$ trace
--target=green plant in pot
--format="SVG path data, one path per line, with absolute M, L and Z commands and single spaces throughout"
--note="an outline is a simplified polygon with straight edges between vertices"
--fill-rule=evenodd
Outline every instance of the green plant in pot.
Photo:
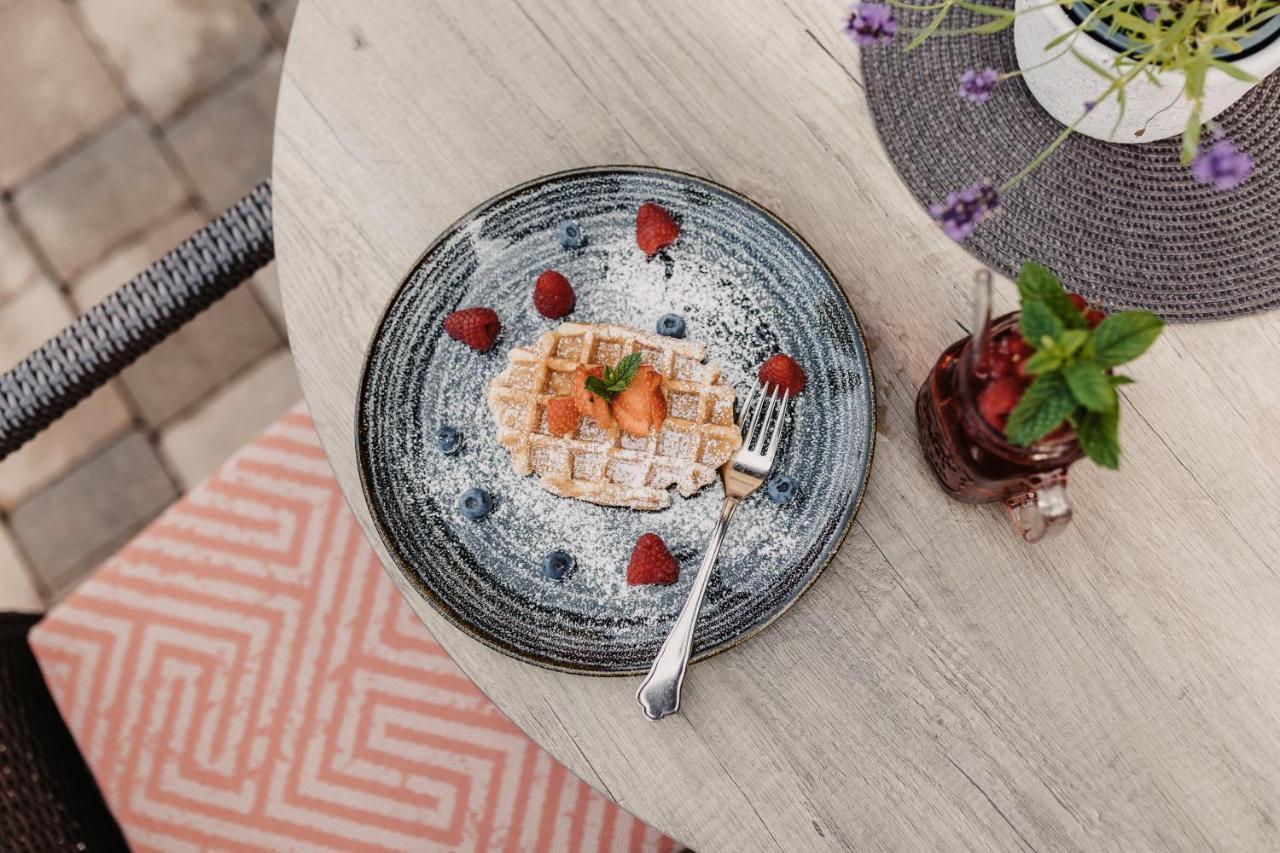
M 1195 178 L 1222 191 L 1231 191 L 1250 176 L 1254 161 L 1225 136 L 1213 119 L 1280 66 L 1280 0 L 1048 0 L 1016 0 L 1013 8 L 967 0 L 888 0 L 887 4 L 863 2 L 853 7 L 846 23 L 847 33 L 861 46 L 883 45 L 899 39 L 898 13 L 911 9 L 912 19 L 924 14 L 928 23 L 918 28 L 901 27 L 908 51 L 933 38 L 984 36 L 1013 27 L 1018 69 L 968 69 L 957 82 L 957 96 L 977 104 L 988 101 L 1001 82 L 1020 76 L 1044 109 L 1064 125 L 1063 130 L 1030 161 L 999 183 L 980 182 L 953 193 L 930 210 L 951 237 L 962 240 L 999 206 L 1001 195 L 1034 171 L 1074 132 L 1120 143 L 1144 143 L 1182 134 L 1182 158 Z

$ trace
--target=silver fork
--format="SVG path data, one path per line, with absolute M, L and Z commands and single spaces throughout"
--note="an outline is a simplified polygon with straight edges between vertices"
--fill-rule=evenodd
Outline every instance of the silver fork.
M 756 385 L 741 408 L 738 426 L 742 435 L 742 446 L 721 469 L 725 493 L 722 510 L 687 600 L 637 693 L 637 699 L 649 719 L 658 720 L 679 711 L 680 692 L 689 659 L 695 626 L 704 595 L 722 542 L 730 521 L 740 502 L 763 484 L 773 465 L 785 416 L 789 393 L 784 391 L 780 397 L 776 386 L 770 394 L 764 387 Z

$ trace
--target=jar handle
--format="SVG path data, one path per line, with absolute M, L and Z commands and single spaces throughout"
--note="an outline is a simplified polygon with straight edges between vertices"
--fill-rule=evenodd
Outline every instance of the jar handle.
M 1032 489 L 1004 500 L 1014 527 L 1027 542 L 1034 543 L 1061 533 L 1071 521 L 1072 510 L 1067 493 L 1067 471 L 1063 469 L 1039 478 Z

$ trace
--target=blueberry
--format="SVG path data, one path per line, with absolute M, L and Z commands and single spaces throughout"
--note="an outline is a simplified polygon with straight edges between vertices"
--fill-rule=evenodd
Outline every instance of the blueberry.
M 462 444 L 462 436 L 460 432 L 453 427 L 445 425 L 438 428 L 436 435 L 437 445 L 440 451 L 447 455 L 451 455 L 457 452 L 460 448 Z
M 477 488 L 471 488 L 461 495 L 458 502 L 458 509 L 461 515 L 472 520 L 480 520 L 489 514 L 493 505 L 492 497 L 484 490 Z
M 544 556 L 542 562 L 542 572 L 545 578 L 557 581 L 561 580 L 574 568 L 575 562 L 573 556 L 564 551 L 553 551 Z
M 789 503 L 795 496 L 798 490 L 798 483 L 792 477 L 785 475 L 777 475 L 768 482 L 767 491 L 768 497 L 777 504 L 781 505 Z
M 585 243 L 585 237 L 579 224 L 573 220 L 567 220 L 559 224 L 558 229 L 558 236 L 560 244 L 567 249 L 574 249 L 582 247 Z
M 674 314 L 665 314 L 657 321 L 656 331 L 661 335 L 676 338 L 684 338 L 686 333 L 686 324 L 684 319 L 680 315 Z

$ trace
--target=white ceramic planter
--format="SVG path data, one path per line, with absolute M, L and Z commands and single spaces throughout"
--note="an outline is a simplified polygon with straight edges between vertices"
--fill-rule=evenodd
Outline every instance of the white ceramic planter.
M 1046 111 L 1066 126 L 1080 118 L 1085 102 L 1095 100 L 1108 84 L 1067 48 L 1065 42 L 1047 50 L 1047 44 L 1076 25 L 1061 6 L 1046 6 L 1043 0 L 1015 0 L 1019 14 L 1014 26 L 1016 56 L 1029 90 Z M 1160 86 L 1141 75 L 1125 87 L 1126 108 L 1117 125 L 1120 109 L 1114 94 L 1088 113 L 1076 130 L 1094 138 L 1123 143 L 1148 142 L 1177 136 L 1185 129 L 1191 105 L 1182 97 L 1183 75 L 1179 72 L 1159 73 Z M 1234 103 L 1255 85 L 1234 79 L 1221 71 L 1211 69 L 1206 80 L 1202 118 L 1207 122 Z M 1261 50 L 1234 63 L 1259 81 L 1280 67 L 1280 38 Z M 1074 50 L 1100 66 L 1110 68 L 1116 54 L 1113 49 L 1083 32 L 1073 43 Z

